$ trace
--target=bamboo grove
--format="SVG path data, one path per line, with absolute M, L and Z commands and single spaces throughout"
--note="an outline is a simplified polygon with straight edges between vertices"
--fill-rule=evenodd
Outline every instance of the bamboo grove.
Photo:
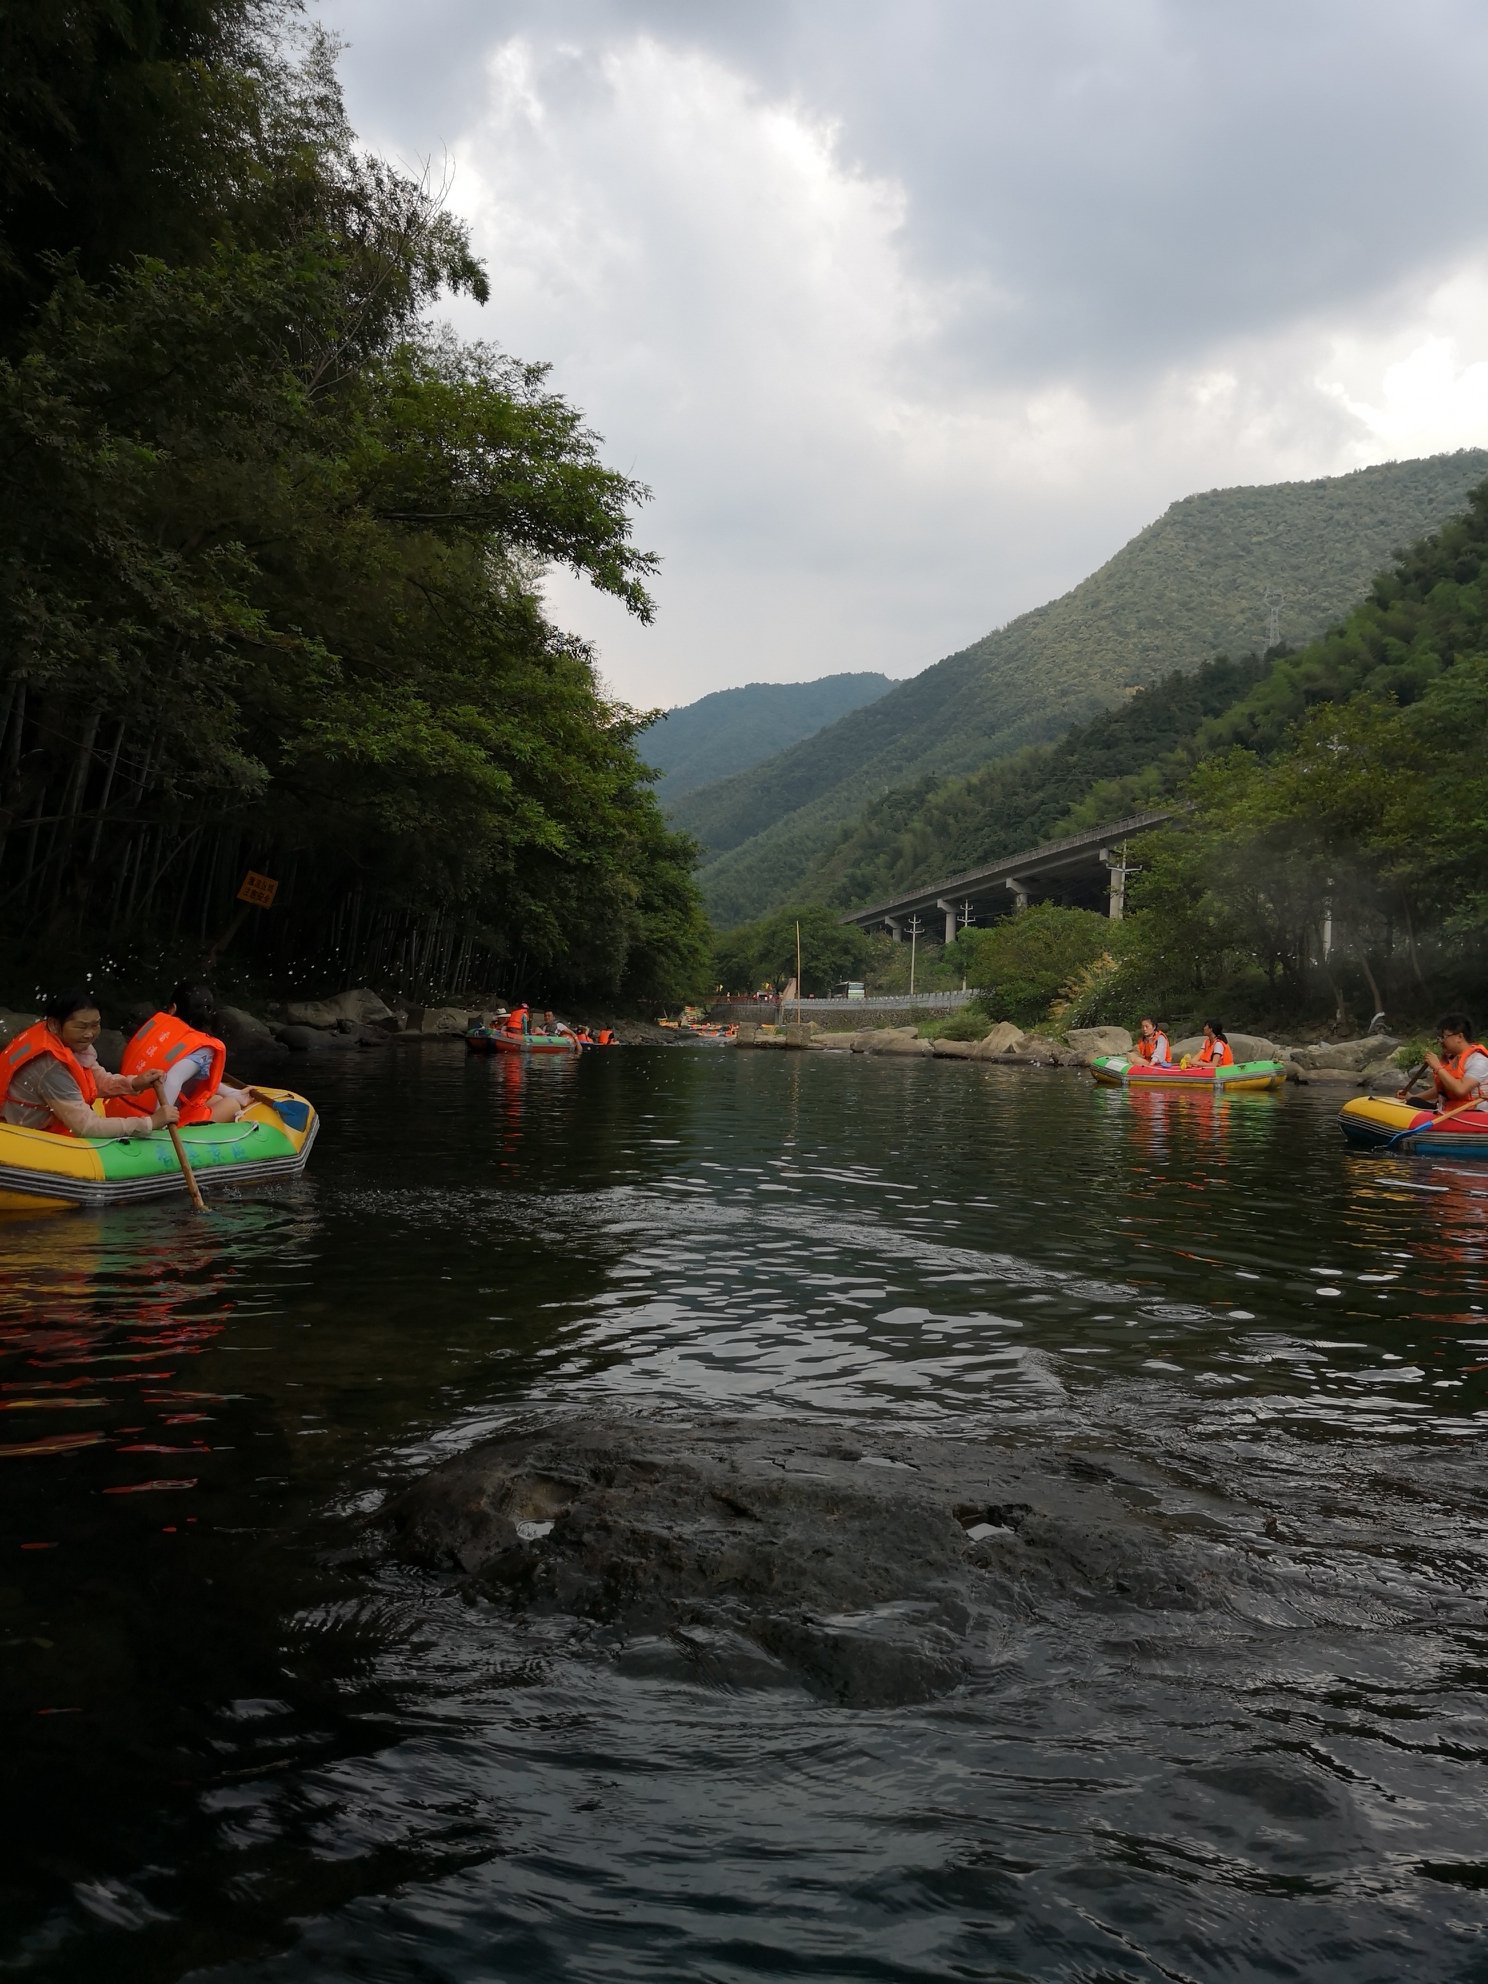
M 417 996 L 486 988 L 658 1000 L 686 996 L 706 971 L 707 935 L 690 875 L 693 847 L 666 828 L 633 745 L 647 718 L 604 697 L 587 649 L 548 623 L 539 596 L 544 568 L 563 564 L 648 619 L 653 562 L 630 538 L 641 487 L 605 466 L 577 411 L 549 389 L 544 370 L 440 329 L 431 314 L 440 296 L 486 297 L 485 275 L 434 191 L 357 152 L 344 118 L 329 44 L 298 32 L 292 10 L 251 0 L 103 0 L 61 9 L 7 10 L 2 28 L 8 127 L 0 167 L 0 909 L 8 930 L 2 996 L 87 969 L 124 984 L 209 954 L 232 918 L 238 881 L 250 866 L 281 882 L 274 909 L 253 915 L 225 960 L 230 971 L 282 988 L 370 981 Z

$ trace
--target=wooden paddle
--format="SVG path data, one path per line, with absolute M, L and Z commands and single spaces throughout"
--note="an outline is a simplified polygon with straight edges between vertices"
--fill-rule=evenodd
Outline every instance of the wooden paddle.
M 176 1124 L 168 1124 L 167 1128 L 191 1199 L 196 1209 L 204 1213 L 208 1211 Z M 167 1107 L 162 1084 L 158 1082 L 154 1085 L 160 1108 Z
M 1453 1118 L 1481 1105 L 1481 1097 L 1473 1096 L 1465 1101 L 1434 1117 L 1426 1124 L 1409 1126 L 1389 1138 L 1383 1148 L 1389 1149 L 1407 1137 L 1422 1134 Z

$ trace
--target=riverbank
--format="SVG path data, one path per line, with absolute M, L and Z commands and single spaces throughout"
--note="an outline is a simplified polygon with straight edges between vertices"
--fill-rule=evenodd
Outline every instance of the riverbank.
M 977 1041 L 925 1036 L 916 1025 L 880 1026 L 831 1032 L 813 1023 L 775 1027 L 740 1025 L 732 1044 L 741 1049 L 851 1053 L 869 1056 L 987 1062 L 1031 1068 L 1089 1067 L 1097 1056 L 1131 1053 L 1132 1035 L 1120 1027 L 1072 1029 L 1062 1037 L 1025 1031 L 1001 1021 Z M 1230 1042 L 1236 1062 L 1269 1060 L 1280 1062 L 1290 1083 L 1394 1090 L 1402 1079 L 1401 1059 L 1408 1045 L 1399 1035 L 1366 1035 L 1350 1040 L 1287 1043 L 1263 1036 L 1231 1033 Z M 1172 1042 L 1174 1060 L 1197 1056 L 1204 1042 L 1201 1034 Z

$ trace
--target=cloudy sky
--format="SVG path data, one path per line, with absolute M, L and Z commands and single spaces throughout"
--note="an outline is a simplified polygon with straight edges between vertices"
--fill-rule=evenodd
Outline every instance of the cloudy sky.
M 1202 488 L 1332 474 L 1372 462 L 1488 442 L 1488 9 L 1469 0 L 1039 0 L 543 0 L 317 0 L 315 15 L 343 38 L 348 107 L 365 142 L 414 169 L 429 161 L 490 267 L 492 302 L 454 312 L 461 329 L 553 365 L 553 380 L 605 437 L 607 459 L 653 487 L 637 536 L 665 559 L 649 630 L 560 574 L 548 594 L 559 619 L 593 639 L 614 692 L 643 705 L 684 703 L 717 687 L 868 667 L 904 677 L 1078 581 L 1174 499 Z

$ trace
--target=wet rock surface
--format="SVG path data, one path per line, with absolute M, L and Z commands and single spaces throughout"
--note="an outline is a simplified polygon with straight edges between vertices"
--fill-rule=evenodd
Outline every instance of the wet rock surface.
M 1277 1580 L 1211 1510 L 1178 1514 L 1164 1507 L 1164 1476 L 1140 1459 L 978 1440 L 914 1436 L 861 1444 L 835 1426 L 718 1417 L 681 1424 L 608 1414 L 529 1421 L 432 1471 L 383 1512 L 398 1557 L 455 1576 L 526 1615 L 565 1614 L 603 1629 L 602 1646 L 634 1671 L 761 1685 L 801 1685 L 843 1705 L 867 1707 L 929 1700 L 983 1674 L 1009 1628 L 1076 1613 L 1092 1636 L 1130 1632 L 1142 1616 L 1270 1606 Z M 1230 1510 L 1242 1530 L 1264 1536 L 1254 1514 Z

